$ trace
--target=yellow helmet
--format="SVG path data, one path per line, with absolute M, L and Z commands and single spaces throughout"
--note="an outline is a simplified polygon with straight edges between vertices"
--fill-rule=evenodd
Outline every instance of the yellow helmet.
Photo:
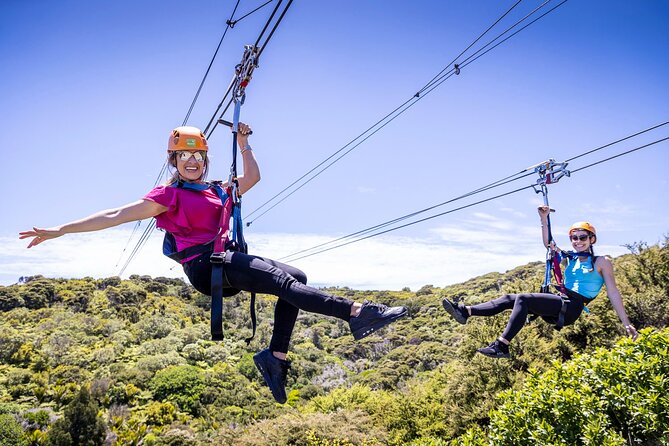
M 594 226 L 590 223 L 586 221 L 575 222 L 570 228 L 569 231 L 569 235 L 571 235 L 573 231 L 578 230 L 584 230 L 596 235 L 596 231 Z
M 192 151 L 208 151 L 208 145 L 204 134 L 198 128 L 189 126 L 182 126 L 176 128 L 171 132 L 168 143 L 168 152 L 181 150 Z

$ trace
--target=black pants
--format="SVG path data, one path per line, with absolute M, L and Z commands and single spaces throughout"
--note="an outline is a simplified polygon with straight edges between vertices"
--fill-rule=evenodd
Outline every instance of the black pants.
M 526 322 L 528 314 L 535 314 L 540 316 L 557 317 L 562 309 L 562 299 L 559 295 L 540 293 L 531 293 L 527 294 L 508 294 L 488 302 L 476 305 L 470 307 L 472 316 L 489 316 L 496 315 L 506 310 L 512 310 L 509 321 L 502 335 L 504 339 L 511 341 L 523 327 Z M 583 301 L 576 298 L 569 298 L 570 302 L 567 307 L 564 322 L 564 326 L 572 324 L 578 319 L 584 307 Z
M 275 307 L 273 335 L 270 344 L 270 351 L 287 352 L 296 320 L 300 309 L 311 312 L 335 317 L 348 321 L 353 301 L 315 289 L 306 285 L 307 277 L 301 270 L 276 261 L 238 252 L 227 252 L 224 265 L 224 275 L 230 288 L 251 292 L 276 295 L 279 299 Z M 203 294 L 211 295 L 211 265 L 208 252 L 206 253 L 182 265 L 185 272 L 193 286 Z

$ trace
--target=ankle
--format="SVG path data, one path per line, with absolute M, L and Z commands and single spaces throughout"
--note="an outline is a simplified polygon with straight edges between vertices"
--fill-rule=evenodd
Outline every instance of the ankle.
M 510 341 L 507 340 L 501 336 L 498 339 L 501 343 L 507 346 L 510 344 Z
M 362 304 L 357 302 L 354 302 L 351 307 L 350 314 L 351 317 L 357 317 L 360 313 L 362 306 Z
M 274 357 L 285 361 L 287 356 L 287 353 L 274 351 L 272 353 Z

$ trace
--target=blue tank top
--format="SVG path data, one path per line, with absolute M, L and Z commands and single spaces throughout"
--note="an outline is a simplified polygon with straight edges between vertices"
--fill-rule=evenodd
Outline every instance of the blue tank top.
M 594 266 L 592 256 L 583 261 L 579 258 L 572 259 L 567 257 L 567 265 L 564 272 L 564 283 L 565 287 L 582 295 L 590 299 L 594 299 L 599 293 L 604 284 L 604 279 Z

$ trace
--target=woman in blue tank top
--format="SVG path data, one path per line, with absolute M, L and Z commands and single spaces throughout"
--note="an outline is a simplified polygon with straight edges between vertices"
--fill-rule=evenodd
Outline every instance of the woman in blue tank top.
M 587 222 L 577 222 L 569 229 L 569 237 L 574 251 L 570 253 L 563 252 L 553 242 L 549 245 L 559 256 L 567 259 L 564 275 L 565 294 L 559 293 L 554 294 L 544 293 L 508 294 L 488 302 L 471 306 L 453 303 L 444 298 L 443 305 L 447 312 L 459 323 L 465 324 L 470 316 L 492 316 L 507 310 L 512 310 L 509 321 L 502 335 L 488 346 L 476 350 L 482 355 L 497 358 L 509 357 L 509 343 L 523 327 L 529 314 L 537 315 L 551 322 L 558 322 L 557 328 L 575 323 L 586 305 L 598 295 L 602 287 L 606 285 L 609 299 L 629 336 L 636 340 L 637 332 L 629 320 L 624 308 L 621 295 L 616 284 L 611 261 L 605 257 L 594 255 L 593 246 L 597 239 L 595 227 Z M 540 206 L 538 210 L 541 220 L 544 246 L 549 247 L 548 224 L 548 215 L 550 211 L 549 206 Z

